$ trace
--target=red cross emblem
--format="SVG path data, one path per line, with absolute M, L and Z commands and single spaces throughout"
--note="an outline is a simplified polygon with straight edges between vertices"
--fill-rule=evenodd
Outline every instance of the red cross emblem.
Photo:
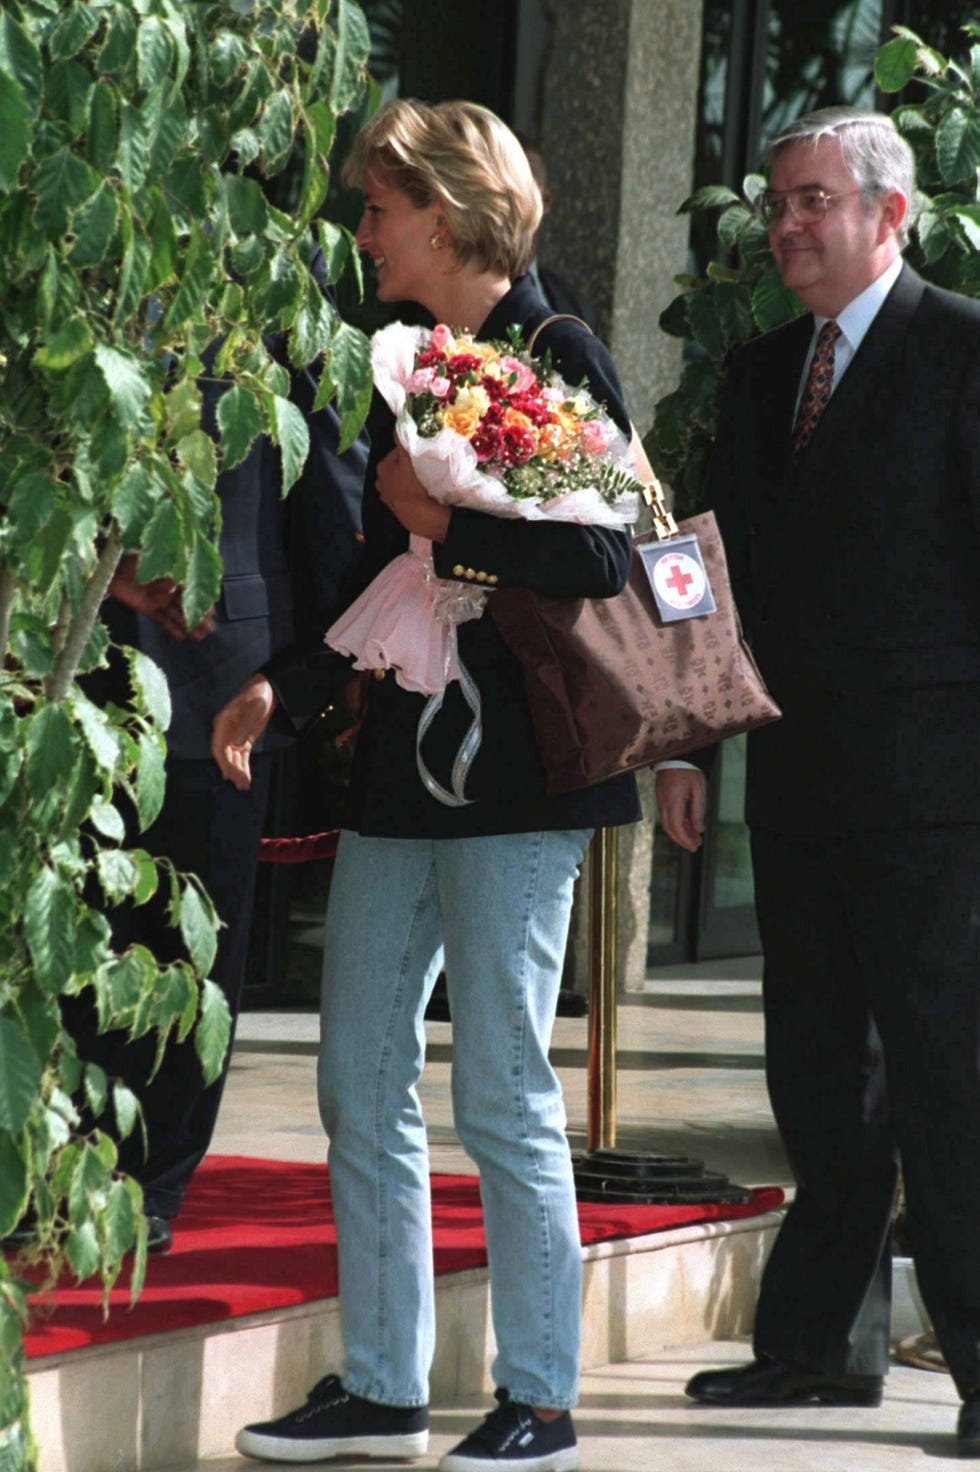
M 666 552 L 656 563 L 653 570 L 653 578 L 658 595 L 669 608 L 686 611 L 695 608 L 702 600 L 706 591 L 706 579 L 700 563 L 684 552 Z
M 666 580 L 666 586 L 676 591 L 679 596 L 683 597 L 688 587 L 694 580 L 693 575 L 682 570 L 681 566 L 677 565 L 672 568 L 669 576 Z

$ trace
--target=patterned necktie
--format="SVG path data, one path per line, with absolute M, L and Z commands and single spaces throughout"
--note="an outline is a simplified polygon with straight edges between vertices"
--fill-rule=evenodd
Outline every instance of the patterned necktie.
M 797 461 L 808 444 L 831 395 L 834 376 L 835 342 L 842 332 L 835 320 L 828 320 L 820 330 L 799 405 L 791 439 L 792 458 Z

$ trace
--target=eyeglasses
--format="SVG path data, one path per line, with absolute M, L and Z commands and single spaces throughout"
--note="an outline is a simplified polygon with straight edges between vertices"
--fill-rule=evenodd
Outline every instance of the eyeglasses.
M 796 221 L 803 225 L 814 225 L 824 218 L 831 202 L 862 193 L 858 190 L 835 193 L 829 193 L 819 187 L 805 186 L 784 191 L 763 191 L 756 199 L 754 207 L 757 216 L 766 228 L 770 229 L 782 219 L 788 207 Z

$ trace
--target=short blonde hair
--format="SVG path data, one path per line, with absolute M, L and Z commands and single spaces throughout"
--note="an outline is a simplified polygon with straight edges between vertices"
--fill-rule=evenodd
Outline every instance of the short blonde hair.
M 377 169 L 421 209 L 437 202 L 445 214 L 451 245 L 460 263 L 476 265 L 481 270 L 502 273 L 511 279 L 526 272 L 532 259 L 534 238 L 541 216 L 541 195 L 520 142 L 493 112 L 474 103 L 455 101 L 431 105 L 408 99 L 395 99 L 386 103 L 358 134 L 341 174 L 344 185 L 361 189 L 367 176 Z

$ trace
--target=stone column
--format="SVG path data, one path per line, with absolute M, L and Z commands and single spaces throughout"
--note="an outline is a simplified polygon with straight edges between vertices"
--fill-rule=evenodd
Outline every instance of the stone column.
M 701 0 L 565 0 L 548 7 L 552 29 L 544 60 L 542 142 L 556 199 L 543 227 L 540 256 L 585 291 L 597 308 L 601 331 L 613 350 L 635 421 L 643 434 L 650 427 L 654 402 L 675 386 L 679 371 L 679 344 L 658 331 L 658 316 L 675 294 L 672 277 L 687 268 L 688 219 L 675 211 L 691 191 L 701 38 Z
M 654 403 L 675 386 L 680 372 L 680 344 L 660 331 L 657 318 L 675 294 L 672 277 L 687 268 L 688 218 L 675 212 L 691 191 L 701 40 L 702 0 L 561 0 L 544 6 L 551 30 L 541 62 L 544 68 L 541 140 L 556 198 L 542 230 L 539 255 L 588 296 L 596 307 L 600 332 L 612 349 L 636 426 L 644 435 L 652 423 Z M 648 776 L 641 783 L 647 820 L 620 833 L 619 940 L 619 990 L 641 989 L 645 980 L 652 836 L 652 783 Z M 576 987 L 586 985 L 585 916 L 576 922 Z

